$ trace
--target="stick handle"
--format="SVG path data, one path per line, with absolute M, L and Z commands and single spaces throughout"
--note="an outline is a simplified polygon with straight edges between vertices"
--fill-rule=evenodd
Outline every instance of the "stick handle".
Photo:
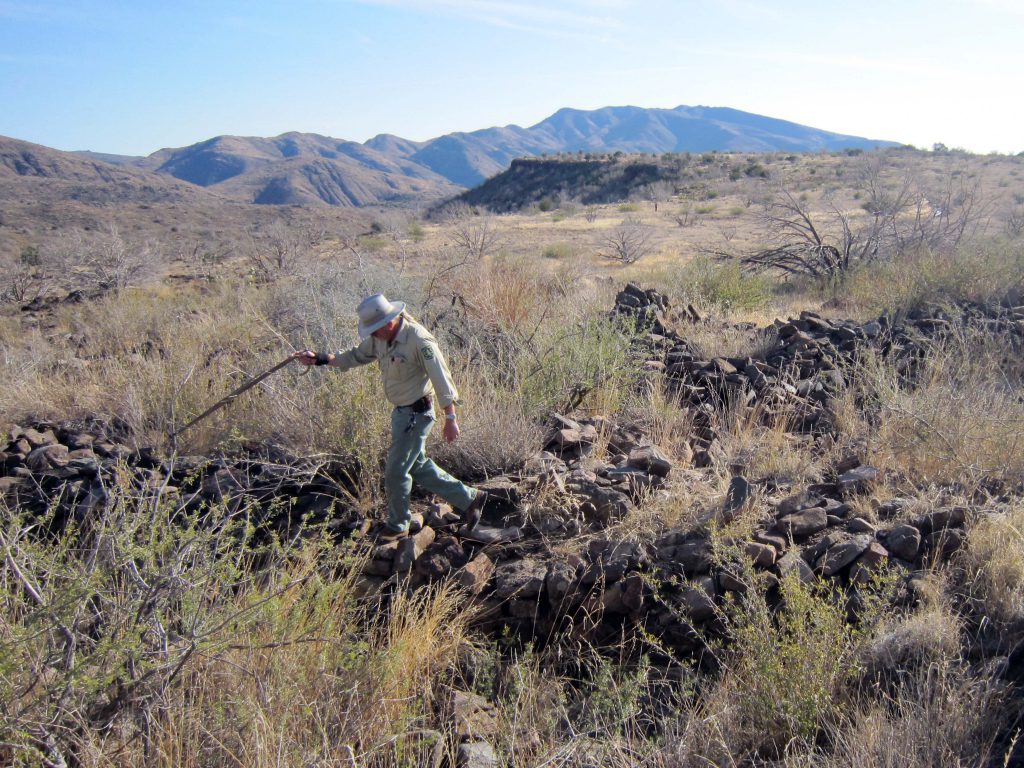
M 289 356 L 271 368 L 238 387 L 226 396 L 212 405 L 204 412 L 190 421 L 179 429 L 171 433 L 169 437 L 173 439 L 195 424 L 234 400 L 243 393 L 293 361 L 293 357 Z

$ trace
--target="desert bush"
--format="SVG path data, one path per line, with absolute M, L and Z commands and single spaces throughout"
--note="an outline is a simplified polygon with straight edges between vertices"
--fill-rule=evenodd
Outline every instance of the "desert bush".
M 1009 213 L 1005 225 L 1006 233 L 1011 238 L 1018 238 L 1024 231 L 1024 208 L 1017 208 Z
M 999 300 L 1011 292 L 1024 290 L 1024 248 L 1017 244 L 988 240 L 976 240 L 950 252 L 923 250 L 905 256 L 898 262 L 877 263 L 852 271 L 839 293 L 865 312 L 875 314 L 888 311 L 907 310 L 930 303 L 953 302 L 966 300 L 984 302 Z
M 51 283 L 51 279 L 40 267 L 36 265 L 34 257 L 27 261 L 23 258 L 16 262 L 0 257 L 0 270 L 5 276 L 5 283 L 0 292 L 0 305 L 7 303 L 25 303 L 45 294 Z
M 116 226 L 111 225 L 105 229 L 92 231 L 73 230 L 44 245 L 40 255 L 42 270 L 52 278 L 53 282 L 67 289 L 106 290 L 120 291 L 130 286 L 140 284 L 158 274 L 164 261 L 162 250 L 153 242 L 135 240 L 123 235 Z
M 894 681 L 904 680 L 909 676 L 934 666 L 943 666 L 958 661 L 961 652 L 960 639 L 964 621 L 955 611 L 946 590 L 949 579 L 944 570 L 927 575 L 927 588 L 920 590 L 924 597 L 914 610 L 908 612 L 892 611 L 882 617 L 861 649 L 862 684 L 870 689 L 883 689 Z
M 433 697 L 459 654 L 471 615 L 450 588 L 395 594 L 389 613 L 360 597 L 359 564 L 327 538 L 308 537 L 302 545 L 288 546 L 250 524 L 245 505 L 185 515 L 170 495 L 146 500 L 126 485 L 109 489 L 110 504 L 101 518 L 52 538 L 39 537 L 35 525 L 12 510 L 4 510 L 2 540 L 7 565 L 0 617 L 1 741 L 17 764 L 201 766 L 256 765 L 306 765 L 313 762 L 391 765 L 420 760 L 416 736 L 434 710 Z
M 840 397 L 835 409 L 842 431 L 865 438 L 875 461 L 917 484 L 955 484 L 964 489 L 996 488 L 1006 484 L 1016 485 L 1024 468 L 1024 407 L 1020 395 L 1024 374 L 1020 364 L 1019 342 L 980 330 L 965 330 L 925 346 L 926 352 L 910 378 L 906 368 L 891 358 L 865 354 L 853 376 L 854 386 Z
M 481 259 L 494 253 L 499 247 L 503 238 L 489 216 L 462 216 L 452 223 L 450 236 L 456 248 L 468 257 L 474 259 Z
M 707 695 L 708 707 L 722 719 L 719 725 L 736 760 L 779 757 L 791 743 L 812 743 L 819 732 L 838 717 L 858 670 L 857 659 L 865 632 L 848 624 L 842 601 L 825 593 L 818 593 L 792 576 L 782 581 L 782 608 L 773 614 L 760 590 L 754 588 L 741 598 L 732 614 L 730 644 L 716 651 L 723 664 L 723 675 Z
M 652 240 L 654 233 L 653 227 L 633 218 L 627 218 L 611 231 L 601 237 L 600 243 L 605 257 L 618 261 L 624 264 L 634 264 L 653 250 Z
M 317 249 L 324 241 L 325 233 L 322 229 L 314 227 L 295 226 L 283 221 L 274 221 L 266 230 L 251 232 L 245 254 L 252 279 L 259 283 L 267 283 L 281 278 L 293 276 L 308 269 L 310 264 L 317 256 Z
M 413 220 L 409 224 L 406 230 L 406 233 L 410 239 L 417 243 L 421 242 L 425 239 L 426 233 L 424 228 L 420 222 Z
M 722 312 L 759 309 L 764 307 L 772 297 L 771 282 L 762 275 L 745 272 L 736 261 L 722 262 L 703 256 L 695 258 L 668 276 L 670 294 L 680 302 L 688 303 Z
M 790 756 L 782 763 L 788 768 L 806 767 L 839 768 L 849 766 L 881 766 L 887 768 L 930 768 L 934 766 L 972 766 L 994 764 L 994 745 L 1008 716 L 1004 708 L 1005 694 L 1003 688 L 991 673 L 973 673 L 961 660 L 939 662 L 916 669 L 885 699 L 866 697 L 847 718 L 827 728 L 828 749 L 810 747 Z M 999 760 L 996 764 L 1006 765 L 1009 761 Z
M 978 602 L 977 613 L 995 621 L 1012 622 L 1024 618 L 1024 505 L 1016 501 L 1007 510 L 983 518 L 968 532 L 967 555 L 963 564 L 968 573 L 967 588 L 972 597 Z
M 542 252 L 542 257 L 550 259 L 563 259 L 570 258 L 575 254 L 575 250 L 571 243 L 565 242 L 557 242 L 545 246 Z

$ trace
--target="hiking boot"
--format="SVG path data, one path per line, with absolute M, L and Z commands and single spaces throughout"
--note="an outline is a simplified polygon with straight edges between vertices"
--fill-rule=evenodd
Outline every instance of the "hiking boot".
M 372 531 L 369 535 L 370 539 L 383 543 L 391 542 L 408 534 L 407 530 L 400 529 L 394 529 L 383 523 L 380 527 Z
M 480 521 L 483 508 L 487 502 L 487 494 L 479 489 L 467 508 L 461 512 L 461 520 L 469 529 L 473 529 Z

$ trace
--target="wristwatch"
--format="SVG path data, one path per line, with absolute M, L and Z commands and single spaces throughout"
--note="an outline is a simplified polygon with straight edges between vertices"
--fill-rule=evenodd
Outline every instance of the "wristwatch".
M 448 421 L 455 421 L 456 419 L 456 414 L 454 413 L 450 413 L 445 415 L 445 419 Z

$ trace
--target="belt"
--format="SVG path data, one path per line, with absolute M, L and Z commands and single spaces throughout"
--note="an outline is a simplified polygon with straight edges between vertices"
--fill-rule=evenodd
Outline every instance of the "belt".
M 416 413 L 424 413 L 431 412 L 433 409 L 432 397 L 428 394 L 416 401 L 406 406 Z

